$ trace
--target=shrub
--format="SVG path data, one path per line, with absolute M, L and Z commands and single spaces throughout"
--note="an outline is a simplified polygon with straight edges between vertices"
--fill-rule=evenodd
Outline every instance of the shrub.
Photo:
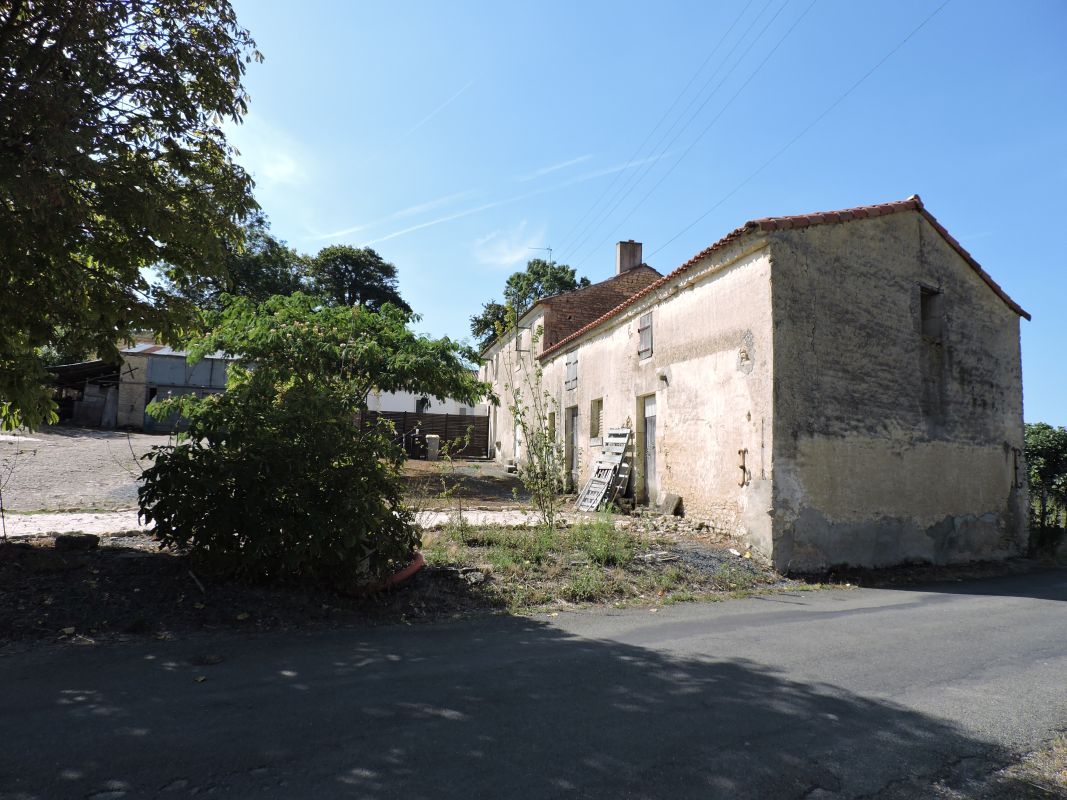
M 407 562 L 420 541 L 410 511 L 403 506 L 399 471 L 403 456 L 386 424 L 362 427 L 357 419 L 370 389 L 406 389 L 440 397 L 453 396 L 473 402 L 484 389 L 465 369 L 463 349 L 448 341 L 419 338 L 406 329 L 408 315 L 388 305 L 377 313 L 358 308 L 322 308 L 315 299 L 300 295 L 275 297 L 258 306 L 244 299 L 229 299 L 213 333 L 196 343 L 192 358 L 216 350 L 244 356 L 252 366 L 231 363 L 226 392 L 202 398 L 185 397 L 156 404 L 152 411 L 163 416 L 178 411 L 188 419 L 188 430 L 176 446 L 154 448 L 139 491 L 140 512 L 163 545 L 187 548 L 210 569 L 256 579 L 309 579 L 349 587 L 379 580 Z

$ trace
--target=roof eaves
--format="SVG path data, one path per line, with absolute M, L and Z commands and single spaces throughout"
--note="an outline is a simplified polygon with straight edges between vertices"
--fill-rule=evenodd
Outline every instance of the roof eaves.
M 614 275 L 604 280 L 568 291 L 538 299 L 532 305 L 516 323 L 521 323 L 523 319 L 539 306 L 543 306 L 550 309 L 554 301 L 564 297 L 569 297 L 611 283 L 626 273 Z M 499 340 L 499 336 L 487 344 L 479 353 L 479 357 L 484 357 Z M 656 269 L 647 264 L 643 263 L 632 269 L 636 270 L 643 268 L 659 274 Z
M 732 231 L 716 242 L 695 255 L 670 273 L 664 275 L 601 316 L 543 351 L 538 358 L 543 358 L 563 348 L 586 333 L 596 328 L 680 275 L 690 269 L 702 260 L 716 251 L 737 240 L 749 232 L 759 229 L 759 221 L 751 221 Z
M 1003 289 L 982 267 L 979 263 L 940 223 L 934 216 L 923 207 L 920 202 L 919 212 L 938 232 L 947 242 L 972 268 L 987 285 L 1016 313 L 1028 321 L 1032 319 L 1031 314 L 1024 309 L 1009 296 Z
M 1029 321 L 1032 317 L 1004 291 L 970 254 L 936 219 L 925 207 L 919 195 L 915 194 L 904 200 L 827 212 L 819 212 L 802 215 L 760 218 L 746 222 L 694 256 L 674 270 L 587 325 L 543 351 L 540 357 L 543 358 L 563 348 L 588 332 L 596 328 L 639 300 L 658 289 L 708 256 L 752 231 L 768 232 L 803 228 L 817 225 L 880 217 L 911 210 L 919 212 L 957 252 L 992 290 L 1016 313 Z

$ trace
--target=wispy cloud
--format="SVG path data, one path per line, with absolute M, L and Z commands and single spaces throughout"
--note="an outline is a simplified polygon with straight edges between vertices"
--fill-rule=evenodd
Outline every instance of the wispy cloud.
M 463 192 L 455 193 L 404 208 L 380 218 L 328 233 L 311 236 L 308 240 L 326 240 L 346 236 L 366 230 L 382 224 L 409 217 L 435 209 L 470 197 L 476 192 L 469 190 Z
M 475 240 L 473 247 L 475 257 L 480 263 L 499 268 L 509 268 L 532 257 L 531 249 L 539 246 L 544 240 L 544 229 L 530 230 L 526 220 L 522 220 L 517 226 L 510 230 L 503 231 L 497 230 Z
M 522 198 L 510 198 L 510 199 L 492 202 L 451 214 L 402 229 L 378 238 L 364 242 L 364 246 L 368 246 L 391 240 L 410 233 L 447 222 L 462 218 L 515 201 Z
M 672 153 L 668 152 L 652 157 L 591 172 L 557 184 L 484 204 L 401 229 L 363 243 L 367 246 L 391 240 L 413 232 L 473 215 L 481 212 L 552 192 L 618 172 L 661 160 Z
M 445 109 L 473 85 L 473 80 L 469 82 L 443 103 L 423 118 L 408 130 L 404 135 L 405 139 L 428 122 Z
M 552 173 L 590 160 L 594 156 L 587 154 L 558 163 L 543 167 L 527 175 L 520 176 L 516 180 L 520 182 L 526 182 L 531 181 Z
M 233 125 L 227 129 L 227 136 L 239 151 L 238 162 L 247 169 L 262 187 L 291 187 L 306 183 L 309 177 L 309 157 L 291 136 L 280 127 L 272 124 L 259 116 L 248 114 L 241 125 Z
M 578 176 L 554 188 L 561 188 L 591 180 L 648 164 L 657 162 L 673 154 L 673 151 L 668 151 L 658 155 L 650 157 L 599 169 Z

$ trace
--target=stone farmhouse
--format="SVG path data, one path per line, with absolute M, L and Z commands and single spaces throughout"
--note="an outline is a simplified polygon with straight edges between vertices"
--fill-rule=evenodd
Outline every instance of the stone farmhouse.
M 1016 553 L 1027 544 L 1019 317 L 1030 318 L 926 209 L 918 198 L 827 213 L 755 219 L 734 230 L 665 276 L 642 263 L 640 243 L 620 242 L 614 278 L 537 303 L 518 322 L 517 330 L 493 343 L 483 354 L 482 379 L 491 383 L 502 404 L 490 411 L 490 444 L 501 463 L 523 459 L 523 443 L 508 411 L 510 384 L 539 366 L 552 409 L 549 426 L 559 431 L 575 484 L 584 480 L 607 427 L 626 426 L 635 431 L 631 490 L 638 502 L 657 502 L 666 493 L 681 496 L 683 512 L 742 538 L 784 571 L 805 572 L 837 565 L 882 566 L 915 561 L 941 563 L 1000 558 Z

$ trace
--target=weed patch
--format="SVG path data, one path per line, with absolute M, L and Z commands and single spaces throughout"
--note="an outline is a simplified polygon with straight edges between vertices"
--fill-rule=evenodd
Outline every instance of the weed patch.
M 549 604 L 586 603 L 672 603 L 721 597 L 730 592 L 743 592 L 779 581 L 773 572 L 760 572 L 750 561 L 743 564 L 719 563 L 713 572 L 688 562 L 662 548 L 670 545 L 646 533 L 617 529 L 610 518 L 606 516 L 556 531 L 544 526 L 521 529 L 487 526 L 454 525 L 425 535 L 423 551 L 430 565 L 451 568 L 478 567 L 489 575 L 484 588 L 502 605 L 513 611 L 529 610 Z

